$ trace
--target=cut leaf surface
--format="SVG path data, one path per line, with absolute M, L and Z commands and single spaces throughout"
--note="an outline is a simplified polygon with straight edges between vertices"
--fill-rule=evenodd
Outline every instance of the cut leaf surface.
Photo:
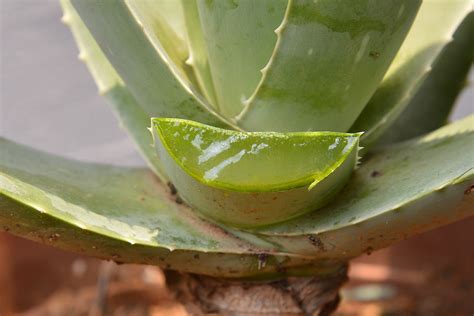
M 472 2 L 468 0 L 425 0 L 409 33 L 378 89 L 372 97 L 366 107 L 350 130 L 355 131 L 367 131 L 362 138 L 362 146 L 367 147 L 374 143 L 401 113 L 412 99 L 429 73 L 430 68 L 438 57 L 443 47 L 450 42 L 456 29 L 463 19 L 472 9 Z
M 114 1 L 80 1 L 72 0 L 73 5 L 108 59 L 136 99 L 147 113 L 152 113 L 156 116 L 166 116 L 187 118 L 207 123 L 216 126 L 232 128 L 232 124 L 216 113 L 182 76 L 173 61 L 168 55 L 154 33 L 148 28 L 143 29 L 144 26 L 148 26 L 147 19 L 140 21 L 134 16 L 129 6 L 124 0 Z
M 238 225 L 262 225 L 283 220 L 317 208 L 337 192 L 347 180 L 356 162 L 360 134 L 352 134 L 328 132 L 296 133 L 247 133 L 224 130 L 185 120 L 153 118 L 153 128 L 158 154 L 166 169 L 167 174 L 178 189 L 182 198 L 213 218 Z
M 421 138 L 407 142 L 373 153 L 354 173 L 348 184 L 334 201 L 318 211 L 275 226 L 254 230 L 259 234 L 268 236 L 268 240 L 278 243 L 291 252 L 310 254 L 320 257 L 356 256 L 368 249 L 377 249 L 407 237 L 474 214 L 474 196 L 471 189 L 474 184 L 474 114 L 467 118 L 442 128 Z
M 312 131 L 316 130 L 347 131 L 360 113 L 376 89 L 402 43 L 414 19 L 421 1 L 417 0 L 386 0 L 382 1 L 338 0 L 290 0 L 283 23 L 277 30 L 278 39 L 270 60 L 263 70 L 263 75 L 259 84 L 253 94 L 246 102 L 246 107 L 238 118 L 238 123 L 244 130 L 255 131 Z

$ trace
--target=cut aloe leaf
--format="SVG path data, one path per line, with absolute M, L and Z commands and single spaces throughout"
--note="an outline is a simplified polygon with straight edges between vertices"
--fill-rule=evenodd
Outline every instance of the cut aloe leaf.
M 84 1 L 71 0 L 72 4 L 108 59 L 122 79 L 134 97 L 147 113 L 151 113 L 155 116 L 167 116 L 191 119 L 216 126 L 234 128 L 233 124 L 218 114 L 193 87 L 188 81 L 165 50 L 151 27 L 151 17 L 147 14 L 134 14 L 133 10 L 143 9 L 142 5 L 132 5 L 128 2 L 123 0 L 113 1 L 100 1 L 96 0 Z
M 239 126 L 248 131 L 347 131 L 361 112 L 376 89 L 400 47 L 417 13 L 421 0 L 388 0 L 380 1 L 340 0 L 290 0 L 283 21 L 276 31 L 278 38 L 272 55 L 262 72 L 262 78 L 237 119 Z
M 341 189 L 348 179 L 356 163 L 357 158 L 359 134 L 326 132 L 290 133 L 248 133 L 225 130 L 208 126 L 187 120 L 160 118 L 151 120 L 157 152 L 168 176 L 177 188 L 180 195 L 185 201 L 213 219 L 236 226 L 259 226 L 279 222 L 319 208 L 330 200 Z
M 318 211 L 275 226 L 253 230 L 269 241 L 280 244 L 286 251 L 308 255 L 312 255 L 317 258 L 349 258 L 384 247 L 419 233 L 474 215 L 474 114 L 467 118 L 444 127 L 418 139 L 406 142 L 375 152 L 355 171 L 348 184 L 333 202 Z
M 430 73 L 420 88 L 402 113 L 377 142 L 381 146 L 398 142 L 423 135 L 432 131 L 446 124 L 453 108 L 459 95 L 464 88 L 469 86 L 467 77 L 473 61 L 474 53 L 474 14 L 472 11 L 464 20 L 459 27 L 453 37 L 452 41 L 446 45 L 434 64 Z
M 375 143 L 380 136 L 389 128 L 410 102 L 429 74 L 432 66 L 436 67 L 435 63 L 443 48 L 450 42 L 455 31 L 465 17 L 472 9 L 472 0 L 424 0 L 416 19 L 396 57 L 390 67 L 382 82 L 357 120 L 349 130 L 354 131 L 366 131 L 361 140 L 363 146 L 367 147 Z
M 241 232 L 237 236 L 196 216 L 187 206 L 175 202 L 176 198 L 148 169 L 116 167 L 99 164 L 84 163 L 55 156 L 4 140 L 0 140 L 0 230 L 63 249 L 119 262 L 150 264 L 182 271 L 229 278 L 252 277 L 282 277 L 286 275 L 325 274 L 339 266 L 334 260 L 314 262 L 302 256 L 282 253 L 273 245 L 255 236 Z

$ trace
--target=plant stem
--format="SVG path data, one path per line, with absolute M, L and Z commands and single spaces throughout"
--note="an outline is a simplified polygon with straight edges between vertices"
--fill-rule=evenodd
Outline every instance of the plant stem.
M 211 313 L 222 315 L 278 315 L 282 314 L 301 315 L 330 315 L 337 308 L 339 301 L 339 290 L 347 279 L 347 265 L 344 265 L 332 275 L 313 277 L 294 277 L 273 281 L 262 282 L 221 279 L 190 274 L 180 274 L 176 272 L 166 271 L 167 285 L 180 302 L 184 304 L 191 315 L 203 315 Z

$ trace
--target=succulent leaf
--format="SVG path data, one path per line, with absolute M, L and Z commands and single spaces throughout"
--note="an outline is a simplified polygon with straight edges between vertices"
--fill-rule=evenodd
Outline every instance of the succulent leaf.
M 322 0 L 318 1 L 290 0 L 283 21 L 277 31 L 278 39 L 272 55 L 264 69 L 262 78 L 252 96 L 247 100 L 245 110 L 238 116 L 238 123 L 244 130 L 259 131 L 311 131 L 316 130 L 347 131 L 354 122 L 379 84 L 403 41 L 414 19 L 421 1 L 415 0 L 366 1 L 354 0 Z
M 149 136 L 147 128 L 152 113 L 147 113 L 139 103 L 138 103 L 103 53 L 76 12 L 69 0 L 61 0 L 61 4 L 64 12 L 63 22 L 69 26 L 73 34 L 80 51 L 79 56 L 86 64 L 96 83 L 101 94 L 105 96 L 110 102 L 116 112 L 121 124 L 132 137 L 147 162 L 154 172 L 165 182 L 166 179 L 160 163 L 152 146 L 152 140 Z
M 472 11 L 464 20 L 459 27 L 453 37 L 453 41 L 447 44 L 435 62 L 429 74 L 415 95 L 401 114 L 393 124 L 385 132 L 377 142 L 382 146 L 420 136 L 436 129 L 446 124 L 449 116 L 457 98 L 461 91 L 466 87 L 468 74 L 472 64 L 474 55 L 474 14 Z
M 250 133 L 225 130 L 190 121 L 173 119 L 153 119 L 152 126 L 158 155 L 169 177 L 183 199 L 207 216 L 230 225 L 243 227 L 267 225 L 285 220 L 319 208 L 335 196 L 348 180 L 357 160 L 359 134 L 352 134 L 331 132 L 281 133 L 256 132 Z
M 234 117 L 243 110 L 243 101 L 249 97 L 257 85 L 262 75 L 260 70 L 265 66 L 271 55 L 277 39 L 274 30 L 281 24 L 288 0 L 255 0 L 218 1 L 196 0 L 197 7 L 204 40 L 220 111 L 227 117 Z
M 0 229 L 31 239 L 62 248 L 117 261 L 152 264 L 194 273 L 230 277 L 249 277 L 255 275 L 277 276 L 286 273 L 322 273 L 310 267 L 305 267 L 312 262 L 302 257 L 281 253 L 271 244 L 257 237 L 240 233 L 237 237 L 222 229 L 197 217 L 187 206 L 174 203 L 175 196 L 171 195 L 152 173 L 145 169 L 117 167 L 73 161 L 44 153 L 1 139 L 0 144 L 2 151 L 0 158 Z M 327 266 L 323 260 L 315 266 Z
M 186 63 L 188 56 L 188 49 L 183 9 L 179 1 L 160 1 L 150 0 L 130 1 L 124 0 L 132 13 L 143 28 L 143 31 L 147 33 L 148 38 L 158 47 L 157 50 L 163 50 L 167 56 L 177 68 L 181 75 L 185 77 L 187 80 L 192 82 L 193 78 L 193 71 Z
M 199 218 L 187 206 L 175 204 L 174 198 L 152 174 L 143 169 L 116 167 L 72 161 L 36 151 L 4 140 L 0 141 L 3 155 L 0 156 L 0 229 L 31 239 L 62 248 L 117 261 L 153 264 L 184 271 L 224 277 L 275 277 L 287 275 L 322 274 L 351 257 L 383 247 L 409 236 L 474 214 L 473 203 L 474 172 L 472 139 L 474 131 L 474 115 L 416 140 L 407 142 L 375 153 L 356 173 L 337 200 L 321 210 L 286 223 L 255 230 L 253 234 L 220 227 Z
M 184 11 L 187 40 L 189 55 L 186 62 L 194 71 L 198 85 L 203 94 L 211 105 L 217 110 L 219 110 L 213 81 L 210 69 L 208 54 L 203 32 L 201 28 L 200 18 L 196 0 L 181 0 L 182 7 Z
M 473 192 L 474 180 L 474 148 L 473 144 L 474 130 L 474 114 L 467 118 L 444 127 L 418 139 L 405 142 L 373 153 L 354 173 L 348 184 L 335 200 L 326 207 L 318 211 L 272 227 L 254 230 L 262 236 L 267 236 L 267 240 L 278 243 L 288 252 L 311 254 L 318 258 L 333 257 L 353 257 L 362 253 L 384 247 L 413 235 L 462 218 L 474 215 L 474 196 Z
M 129 3 L 124 0 L 114 1 L 80 1 L 72 0 L 72 4 L 112 65 L 123 80 L 128 88 L 147 113 L 151 113 L 156 116 L 187 118 L 217 126 L 232 128 L 232 124 L 214 111 L 206 101 L 200 96 L 183 76 L 177 67 L 164 49 L 156 35 L 150 27 L 150 19 L 144 19 L 142 15 L 134 14 Z
M 402 112 L 411 100 L 429 74 L 431 68 L 444 46 L 450 42 L 456 29 L 463 19 L 471 10 L 472 2 L 468 0 L 425 0 L 422 5 L 415 21 L 402 46 L 379 87 L 359 117 L 350 130 L 355 131 L 367 131 L 362 138 L 362 146 L 367 147 L 374 143 Z
M 473 59 L 472 29 L 474 18 L 469 0 L 425 0 L 404 42 L 422 0 L 260 0 L 215 1 L 211 0 L 156 1 L 152 0 L 61 0 L 65 13 L 63 21 L 71 27 L 81 53 L 100 90 L 111 101 L 121 121 L 138 144 L 158 178 L 148 170 L 78 162 L 47 154 L 0 138 L 0 230 L 68 250 L 122 262 L 153 264 L 182 271 L 220 277 L 253 279 L 332 274 L 353 257 L 386 246 L 407 237 L 474 214 L 474 115 L 434 131 L 444 123 Z M 385 147 L 373 150 L 354 173 L 362 133 L 342 133 L 348 130 L 368 131 L 362 138 L 367 146 L 380 139 Z M 151 116 L 155 145 L 153 149 L 147 128 Z M 418 138 L 391 144 L 430 132 Z

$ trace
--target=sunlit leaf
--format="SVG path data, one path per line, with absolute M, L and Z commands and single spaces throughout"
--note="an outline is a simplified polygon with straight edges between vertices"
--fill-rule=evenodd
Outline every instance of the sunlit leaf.
M 449 125 L 423 137 L 388 148 L 372 154 L 354 173 L 348 184 L 333 202 L 323 209 L 282 224 L 256 231 L 270 241 L 278 243 L 290 252 L 311 254 L 318 258 L 350 258 L 391 244 L 408 237 L 463 218 L 474 215 L 474 159 L 474 114 L 467 118 Z
M 472 4 L 470 0 L 425 0 L 409 33 L 379 88 L 377 90 L 364 110 L 351 128 L 352 131 L 366 131 L 362 139 L 363 147 L 373 144 L 382 134 L 390 126 L 406 107 L 427 77 L 433 64 L 438 57 L 443 47 L 450 42 L 456 29 L 466 15 L 471 10 Z
M 123 80 L 130 91 L 147 113 L 151 113 L 155 116 L 175 117 L 191 119 L 217 126 L 229 127 L 231 124 L 214 111 L 181 74 L 179 70 L 164 49 L 154 33 L 150 28 L 142 29 L 149 24 L 150 20 L 139 15 L 135 16 L 129 4 L 125 0 L 113 1 L 100 1 L 96 0 L 86 1 L 81 1 L 72 0 L 72 3 L 87 27 L 112 65 Z M 142 17 L 142 21 L 136 20 Z
M 290 0 L 283 22 L 277 30 L 278 39 L 272 56 L 264 70 L 262 79 L 251 97 L 246 101 L 246 107 L 238 118 L 238 123 L 244 130 L 273 131 L 347 131 L 360 113 L 378 86 L 404 39 L 414 19 L 421 1 L 417 0 L 388 0 L 380 1 L 340 0 L 321 0 L 317 1 L 297 0 Z

